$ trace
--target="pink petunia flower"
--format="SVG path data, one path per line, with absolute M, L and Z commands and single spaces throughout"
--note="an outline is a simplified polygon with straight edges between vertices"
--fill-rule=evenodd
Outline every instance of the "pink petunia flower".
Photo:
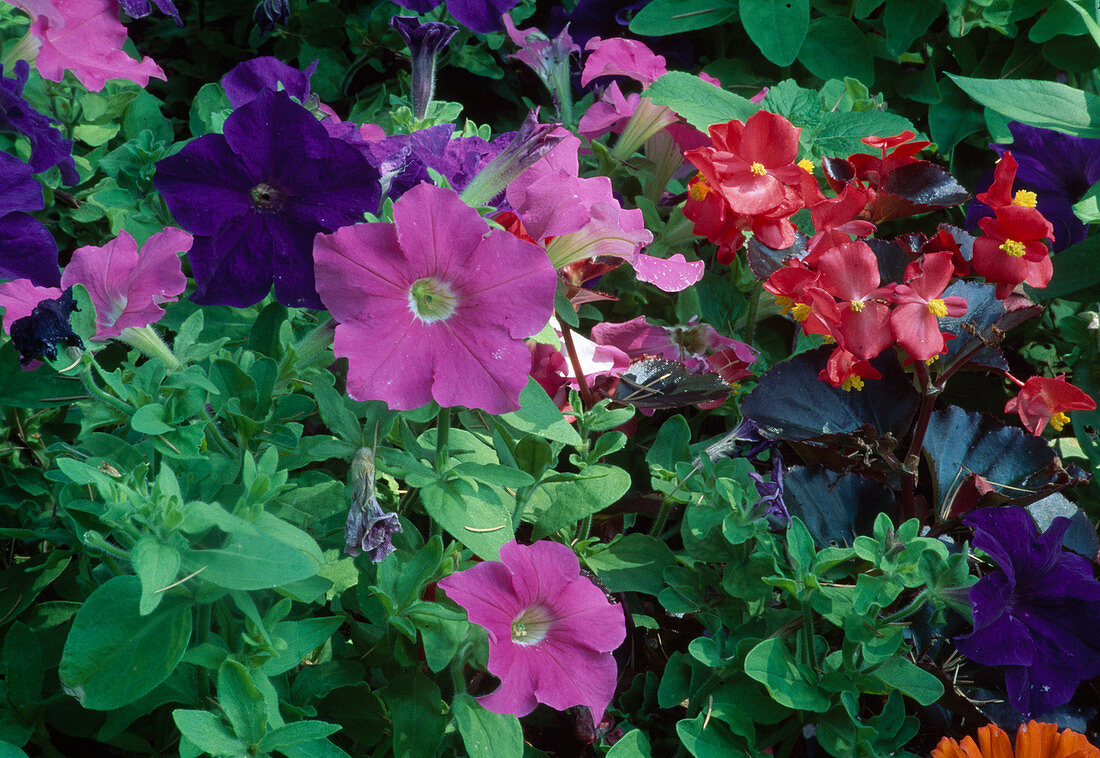
M 614 195 L 608 177 L 579 178 L 578 138 L 569 134 L 552 150 L 509 184 L 506 197 L 531 239 L 545 248 L 553 265 L 558 268 L 589 258 L 604 256 L 620 258 L 632 264 L 639 279 L 667 291 L 679 291 L 697 282 L 703 275 L 703 263 L 687 261 L 681 253 L 665 259 L 647 255 L 638 251 L 652 240 L 652 235 L 645 227 L 641 210 L 623 209 Z
M 581 78 L 581 85 L 585 86 L 596 77 L 617 75 L 626 76 L 636 80 L 647 86 L 651 84 L 667 72 L 665 57 L 652 52 L 643 42 L 622 38 L 611 38 L 604 40 L 598 37 L 592 37 L 584 48 L 591 52 L 585 63 Z
M 557 275 L 542 249 L 501 230 L 489 230 L 488 224 L 453 191 L 423 183 L 406 192 L 393 206 L 394 223 L 355 224 L 314 238 L 317 291 L 336 321 L 334 355 L 349 358 L 348 393 L 357 400 L 382 400 L 395 410 L 414 409 L 434 400 L 444 407 L 460 405 L 499 414 L 518 409 L 519 394 L 526 385 L 532 357 L 523 339 L 542 330 L 552 315 Z
M 615 692 L 617 665 L 611 653 L 625 640 L 625 619 L 622 606 L 610 604 L 601 590 L 579 573 L 579 563 L 571 548 L 548 540 L 525 546 L 512 542 L 501 547 L 501 560 L 484 562 L 440 580 L 439 585 L 450 598 L 466 609 L 470 621 L 487 629 L 489 643 L 488 670 L 502 681 L 498 690 L 478 700 L 486 709 L 496 713 L 526 716 L 542 703 L 560 711 L 579 704 L 589 707 L 595 724 L 599 724 Z
M 80 283 L 86 287 L 96 309 L 97 330 L 95 339 L 101 341 L 120 336 L 127 327 L 144 327 L 159 320 L 164 313 L 162 304 L 175 301 L 185 289 L 187 283 L 178 254 L 190 250 L 193 236 L 181 229 L 169 227 L 147 239 L 139 254 L 135 239 L 124 230 L 115 238 L 102 247 L 88 246 L 77 249 L 62 275 L 61 289 Z
M 597 324 L 591 329 L 592 340 L 598 344 L 616 347 L 624 352 L 631 359 L 653 356 L 681 362 L 693 373 L 703 373 L 714 369 L 708 356 L 728 349 L 733 352 L 723 357 L 722 366 L 734 359 L 744 365 L 750 364 L 756 360 L 756 351 L 750 346 L 722 335 L 710 325 L 693 320 L 687 324 L 669 327 L 650 324 L 643 315 L 629 321 L 620 323 L 606 322 Z
M 89 90 L 100 92 L 109 78 L 127 79 L 145 87 L 150 77 L 166 79 L 164 72 L 150 57 L 137 61 L 121 50 L 127 38 L 126 28 L 118 21 L 118 0 L 11 0 L 32 18 L 29 43 L 38 45 L 35 64 L 43 78 L 59 82 L 67 69 Z

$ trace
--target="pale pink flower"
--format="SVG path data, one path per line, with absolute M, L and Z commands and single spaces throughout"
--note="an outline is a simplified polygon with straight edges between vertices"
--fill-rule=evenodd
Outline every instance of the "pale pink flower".
M 2 325 L 5 333 L 10 333 L 11 324 L 18 319 L 31 315 L 35 307 L 44 300 L 51 300 L 59 298 L 62 294 L 62 290 L 54 287 L 42 287 L 34 285 L 29 279 L 16 279 L 0 283 L 0 305 L 4 310 Z
M 488 670 L 502 681 L 498 690 L 478 700 L 487 709 L 496 713 L 526 716 L 540 703 L 558 710 L 580 705 L 587 706 L 598 725 L 614 695 L 618 667 L 611 653 L 625 640 L 625 618 L 622 606 L 611 604 L 602 591 L 580 573 L 578 561 L 570 547 L 546 540 L 526 547 L 511 541 L 500 548 L 501 561 L 487 561 L 440 580 L 439 585 L 451 599 L 466 609 L 470 621 L 487 629 L 489 645 Z
M 557 277 L 543 250 L 500 229 L 489 230 L 488 224 L 453 191 L 423 183 L 407 191 L 393 206 L 394 223 L 360 223 L 314 238 L 316 290 L 337 322 L 333 353 L 349 359 L 348 394 L 359 400 L 382 400 L 395 410 L 414 409 L 434 400 L 444 407 L 460 405 L 499 414 L 519 409 L 519 394 L 526 385 L 532 359 L 523 339 L 540 331 L 551 318 Z
M 145 87 L 150 77 L 167 79 L 162 70 L 152 59 L 146 57 L 139 61 L 132 58 L 121 49 L 127 38 L 126 28 L 118 21 L 118 0 L 11 0 L 33 18 L 29 33 L 38 46 L 35 64 L 43 78 L 60 82 L 66 70 L 71 70 L 79 81 L 90 91 L 101 91 L 108 79 L 127 79 Z
M 189 251 L 193 237 L 181 229 L 169 227 L 147 239 L 139 254 L 135 239 L 125 229 L 115 238 L 102 247 L 88 246 L 77 249 L 62 275 L 61 284 L 63 289 L 76 284 L 85 285 L 96 310 L 97 331 L 95 339 L 101 341 L 119 336 L 128 327 L 143 327 L 158 321 L 164 313 L 162 304 L 176 301 L 186 288 L 187 280 L 182 271 L 179 253 Z

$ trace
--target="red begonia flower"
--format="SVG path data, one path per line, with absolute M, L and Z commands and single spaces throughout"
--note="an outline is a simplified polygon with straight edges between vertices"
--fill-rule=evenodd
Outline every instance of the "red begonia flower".
M 1053 269 L 1045 239 L 1052 239 L 1053 227 L 1035 208 L 1012 205 L 996 208 L 995 216 L 980 219 L 978 223 L 984 235 L 975 241 L 972 262 L 976 274 L 997 285 L 996 296 L 1002 299 L 1008 296 L 1014 287 L 1022 282 L 1034 287 L 1045 287 L 1052 276 Z
M 966 313 L 967 303 L 963 297 L 941 297 L 953 275 L 952 253 L 945 251 L 926 255 L 910 264 L 906 271 L 906 282 L 894 288 L 894 300 L 897 304 L 890 316 L 890 326 L 895 338 L 913 360 L 926 361 L 946 351 L 944 336 L 939 327 L 939 318 L 946 316 L 957 317 Z
M 838 345 L 830 355 L 825 367 L 818 375 L 819 381 L 825 381 L 848 392 L 853 389 L 862 390 L 865 379 L 880 379 L 881 375 L 868 361 L 860 359 Z
M 1018 413 L 1023 425 L 1036 436 L 1040 435 L 1048 422 L 1054 430 L 1060 432 L 1069 419 L 1067 411 L 1076 410 L 1095 410 L 1097 404 L 1087 393 L 1065 381 L 1063 373 L 1054 378 L 1044 377 L 1032 377 L 1022 384 L 1019 393 L 1006 403 L 1005 413 Z
M 868 244 L 856 241 L 830 249 L 820 256 L 818 266 L 821 275 L 821 285 L 824 290 L 841 301 L 840 306 L 840 322 L 833 332 L 838 344 L 859 358 L 869 360 L 891 345 L 894 339 L 888 325 L 890 313 L 888 305 L 880 300 L 890 300 L 893 285 L 881 287 L 877 259 Z

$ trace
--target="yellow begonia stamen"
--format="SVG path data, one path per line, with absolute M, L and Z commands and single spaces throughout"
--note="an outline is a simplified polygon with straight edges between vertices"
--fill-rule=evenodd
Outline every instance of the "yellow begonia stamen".
M 805 321 L 809 316 L 811 312 L 811 306 L 805 303 L 798 303 L 791 308 L 791 314 L 793 319 L 798 322 Z
M 691 198 L 697 201 L 703 200 L 709 193 L 712 190 L 705 180 L 701 175 L 689 183 L 689 194 Z
M 854 375 L 845 379 L 840 387 L 845 391 L 858 390 L 862 390 L 864 386 L 863 378 L 857 375 Z
M 1024 190 L 1018 190 L 1013 197 L 1012 204 L 1014 205 L 1034 208 L 1037 204 L 1037 196 L 1035 192 Z
M 780 308 L 782 314 L 790 313 L 794 305 L 794 301 L 789 297 L 778 295 L 774 295 L 776 303 Z
M 999 246 L 1000 250 L 1013 257 L 1021 257 L 1025 255 L 1026 249 L 1023 243 L 1015 240 L 1007 239 L 1004 243 Z
M 1050 417 L 1049 424 L 1056 432 L 1061 432 L 1064 427 L 1070 420 L 1068 414 L 1061 412 L 1057 412 Z
M 814 170 L 814 166 L 813 162 L 805 158 L 800 160 L 797 165 L 808 173 L 812 175 Z
M 765 169 L 764 165 L 758 162 L 753 162 L 750 166 L 750 172 L 757 176 L 763 176 L 767 174 L 766 167 Z
M 836 343 L 836 338 L 831 335 L 826 334 L 822 336 L 822 343 L 825 345 L 831 345 Z
M 940 357 L 940 355 L 935 355 L 923 361 L 925 364 L 930 366 L 936 362 Z
M 853 300 L 848 304 L 851 311 L 858 312 L 862 312 L 864 310 L 866 303 L 860 300 Z
M 948 312 L 946 305 L 943 299 L 935 299 L 928 302 L 927 305 L 928 311 L 934 316 L 938 318 L 946 316 Z

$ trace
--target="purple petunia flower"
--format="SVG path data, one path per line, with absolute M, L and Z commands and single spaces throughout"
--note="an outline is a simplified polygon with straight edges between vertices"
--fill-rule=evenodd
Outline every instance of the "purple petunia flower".
M 40 286 L 56 286 L 60 280 L 56 244 L 48 230 L 35 218 L 27 212 L 45 208 L 41 185 L 35 180 L 32 168 L 8 153 L 0 152 L 0 251 L 0 279 L 25 278 Z
M 1024 715 L 1045 713 L 1069 701 L 1080 682 L 1100 674 L 1100 641 L 1095 633 L 1100 623 L 1100 582 L 1094 579 L 1089 560 L 1062 550 L 1062 539 L 1071 522 L 1060 516 L 1041 535 L 1028 512 L 1018 506 L 973 510 L 964 521 L 975 529 L 973 545 L 987 553 L 999 566 L 971 588 L 968 596 L 973 607 L 974 631 L 955 640 L 959 651 L 978 664 L 1005 667 L 1007 692 L 1012 705 Z
M 35 111 L 21 96 L 29 74 L 29 64 L 24 60 L 17 60 L 14 65 L 15 79 L 2 78 L 4 66 L 0 65 L 0 131 L 13 131 L 22 134 L 29 140 L 31 147 L 30 164 L 35 173 L 43 172 L 56 165 L 60 168 L 63 181 L 67 185 L 75 185 L 80 181 L 71 153 L 73 145 L 72 141 L 63 137 L 60 131 L 52 125 L 60 123 Z
M 122 10 L 133 19 L 141 18 L 151 15 L 152 9 L 149 0 L 119 0 L 119 4 Z M 184 26 L 178 10 L 171 0 L 153 0 L 153 3 L 161 13 L 173 19 L 178 26 Z
M 502 15 L 517 5 L 518 0 L 448 0 L 446 9 L 459 23 L 473 31 L 485 34 L 503 29 Z M 443 0 L 395 0 L 397 5 L 420 14 L 427 13 L 440 5 Z
M 457 32 L 458 28 L 448 24 L 437 22 L 421 22 L 416 17 L 395 16 L 390 19 L 390 26 L 395 29 L 405 42 L 409 51 L 411 75 L 411 98 L 413 114 L 418 119 L 424 119 L 434 96 L 436 63 L 438 54 L 446 48 L 450 40 Z
M 251 101 L 265 89 L 286 91 L 288 95 L 305 104 L 311 94 L 310 80 L 318 64 L 316 60 L 303 71 L 270 56 L 260 56 L 238 64 L 231 69 L 220 81 L 231 106 L 235 109 Z
M 580 573 L 579 561 L 571 549 L 562 544 L 544 540 L 527 547 L 512 541 L 500 547 L 501 561 L 486 561 L 440 580 L 438 586 L 467 611 L 469 621 L 487 629 L 489 645 L 487 670 L 502 681 L 498 690 L 478 700 L 486 709 L 496 713 L 526 716 L 541 702 L 560 711 L 576 705 L 588 706 L 595 725 L 600 723 L 616 687 L 617 666 L 612 653 L 625 639 L 625 621 L 622 606 L 610 604 L 602 591 Z
M 275 297 L 286 306 L 323 308 L 315 289 L 312 256 L 313 237 L 319 232 L 330 232 L 361 220 L 364 212 L 376 210 L 379 198 L 378 173 L 354 147 L 330 136 L 323 125 L 285 93 L 266 89 L 228 116 L 222 134 L 207 134 L 193 141 L 177 154 L 158 162 L 154 182 L 180 226 L 196 236 L 189 256 L 197 286 L 194 302 L 245 307 L 264 299 L 274 283 Z
M 1037 194 L 1037 209 L 1054 227 L 1053 252 L 1057 253 L 1084 239 L 1087 227 L 1073 212 L 1072 207 L 1100 177 L 1100 139 L 1079 138 L 1052 130 L 1029 126 L 1018 122 L 1010 122 L 1008 127 L 1014 138 L 1010 145 L 990 144 L 991 148 L 1001 157 L 1010 150 L 1018 165 L 1012 191 L 1025 190 Z M 983 203 L 973 199 L 968 209 L 966 227 L 976 233 L 979 219 L 993 216 L 992 210 Z M 983 192 L 991 186 L 994 173 L 990 170 L 978 183 L 975 194 Z

